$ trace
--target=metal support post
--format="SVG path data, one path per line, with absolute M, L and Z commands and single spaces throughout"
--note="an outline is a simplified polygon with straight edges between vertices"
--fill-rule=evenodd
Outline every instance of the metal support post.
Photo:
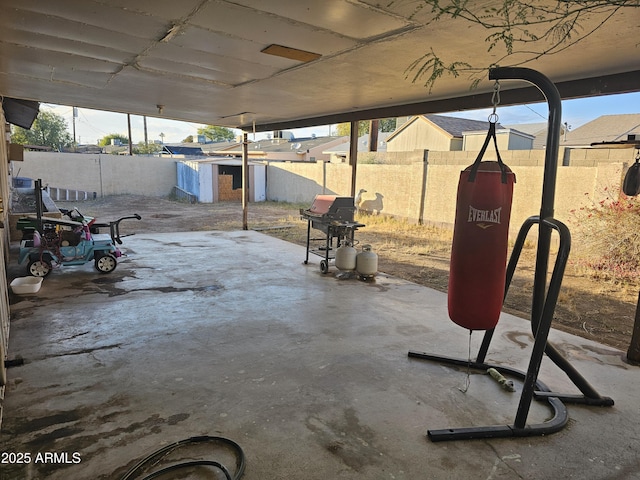
M 634 327 L 630 345 L 627 352 L 627 360 L 628 362 L 636 365 L 640 365 L 640 293 L 639 291 L 638 301 L 636 309 Z

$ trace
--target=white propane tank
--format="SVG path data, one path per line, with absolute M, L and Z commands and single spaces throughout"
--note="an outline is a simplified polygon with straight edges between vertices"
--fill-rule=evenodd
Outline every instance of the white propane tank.
M 351 271 L 356 268 L 356 260 L 357 252 L 355 248 L 346 240 L 344 240 L 341 245 L 336 251 L 335 260 L 335 266 L 340 270 Z
M 377 273 L 378 265 L 378 258 L 377 254 L 371 251 L 371 245 L 363 245 L 361 252 L 357 254 L 356 259 L 356 270 L 359 275 L 363 277 L 373 277 Z

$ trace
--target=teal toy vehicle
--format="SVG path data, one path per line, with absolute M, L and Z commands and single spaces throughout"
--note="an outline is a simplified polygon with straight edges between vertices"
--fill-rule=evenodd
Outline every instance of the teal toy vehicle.
M 114 271 L 122 254 L 117 245 L 122 243 L 119 231 L 119 225 L 122 220 L 129 219 L 142 219 L 139 215 L 126 216 L 107 224 L 97 224 L 94 219 L 87 220 L 75 210 L 70 212 L 65 212 L 72 220 L 41 217 L 30 218 L 34 223 L 34 232 L 21 240 L 18 262 L 27 264 L 26 268 L 28 274 L 37 277 L 47 277 L 55 267 L 77 265 L 82 265 L 88 262 L 94 262 L 95 269 L 101 273 L 109 273 Z M 98 233 L 101 227 L 109 227 L 110 233 Z

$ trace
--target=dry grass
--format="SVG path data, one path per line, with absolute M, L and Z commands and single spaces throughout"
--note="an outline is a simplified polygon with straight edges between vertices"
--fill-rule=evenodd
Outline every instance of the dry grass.
M 592 268 L 575 259 L 577 250 L 581 259 L 585 251 L 582 240 L 576 240 L 570 257 L 554 318 L 554 327 L 625 350 L 629 345 L 633 324 L 634 312 L 639 286 L 637 282 L 618 283 L 595 277 Z M 355 219 L 367 226 L 357 231 L 356 236 L 359 245 L 370 244 L 379 256 L 379 267 L 381 271 L 443 292 L 447 291 L 452 234 L 452 229 L 430 225 L 420 225 L 386 216 L 357 215 Z M 531 311 L 531 301 L 537 244 L 534 231 L 525 242 L 504 306 L 504 311 L 527 319 Z M 264 230 L 264 233 L 301 245 L 306 245 L 307 222 L 295 214 L 288 214 L 280 223 L 286 224 L 288 228 Z M 548 268 L 552 269 L 555 260 L 556 248 L 553 244 Z
M 593 277 L 622 286 L 637 284 L 640 279 L 640 203 L 636 198 L 632 198 L 621 195 L 620 198 L 603 200 L 587 208 L 582 208 L 574 212 L 574 256 L 577 266 L 582 268 L 584 273 Z

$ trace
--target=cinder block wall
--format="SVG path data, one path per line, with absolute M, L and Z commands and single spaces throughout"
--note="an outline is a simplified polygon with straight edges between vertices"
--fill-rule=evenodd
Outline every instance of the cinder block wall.
M 23 162 L 12 162 L 12 175 L 42 180 L 44 185 L 55 187 L 97 192 L 98 196 L 136 193 L 141 195 L 158 196 L 168 196 L 176 183 L 176 160 L 171 158 L 158 157 L 92 154 L 77 154 L 25 151 Z
M 274 201 L 281 201 L 295 203 L 310 203 L 316 195 L 324 194 L 344 195 L 350 193 L 351 177 L 351 168 L 345 164 L 332 164 L 323 162 L 307 163 L 272 162 L 267 164 L 267 200 Z
M 460 172 L 475 160 L 478 152 L 428 152 L 427 161 L 399 164 L 374 164 L 370 153 L 365 155 L 367 163 L 357 165 L 356 191 L 366 189 L 363 200 L 374 200 L 377 194 L 381 195 L 383 207 L 381 213 L 408 219 L 412 221 L 452 225 L 454 220 L 457 188 Z M 586 156 L 594 159 L 577 161 L 584 154 L 580 151 L 565 153 L 570 165 L 558 167 L 555 200 L 555 218 L 568 223 L 574 218 L 572 211 L 584 206 L 591 206 L 603 199 L 614 199 L 618 194 L 626 167 L 634 160 L 633 149 L 626 149 L 624 156 L 617 152 L 610 154 L 597 150 L 601 154 L 590 153 Z M 273 162 L 268 165 L 267 200 L 310 204 L 315 195 L 324 193 L 349 196 L 351 192 L 351 167 L 343 163 L 283 163 Z M 512 230 L 517 230 L 527 217 L 540 214 L 545 151 L 507 151 L 502 157 L 516 175 L 511 222 Z

